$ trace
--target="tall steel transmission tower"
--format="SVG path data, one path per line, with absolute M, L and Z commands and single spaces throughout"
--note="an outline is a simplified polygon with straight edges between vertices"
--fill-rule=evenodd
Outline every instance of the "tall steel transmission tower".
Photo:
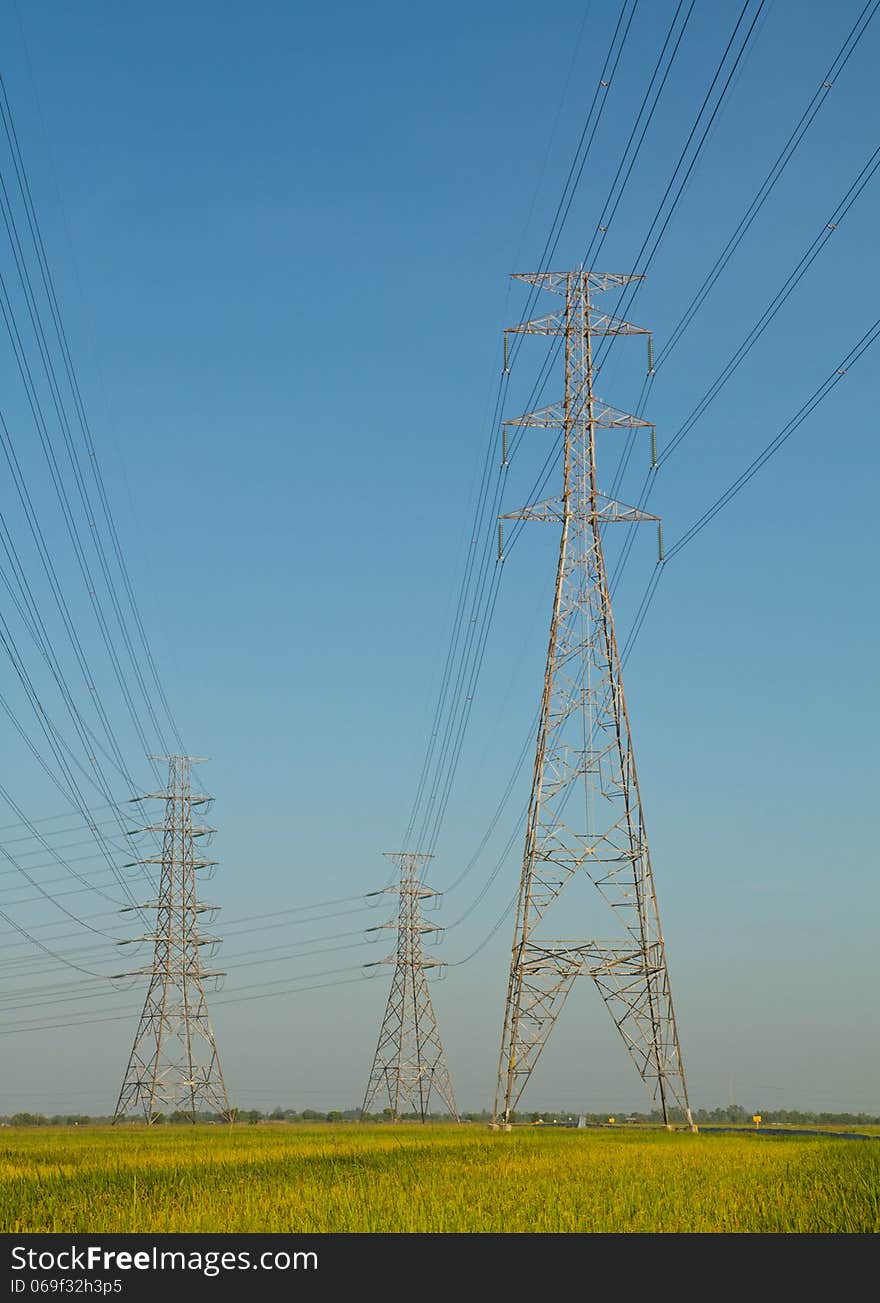
M 648 422 L 614 409 L 595 395 L 593 349 L 596 337 L 650 332 L 592 307 L 592 293 L 626 285 L 637 277 L 582 270 L 519 275 L 515 278 L 562 296 L 562 309 L 512 328 L 513 332 L 564 337 L 564 399 L 505 424 L 563 430 L 562 494 L 501 519 L 552 521 L 562 527 L 505 1014 L 494 1115 L 506 1127 L 577 976 L 587 974 L 593 979 L 636 1066 L 669 1126 L 671 1108 L 677 1106 L 692 1126 L 624 691 L 603 549 L 602 532 L 606 524 L 659 519 L 605 497 L 596 487 L 596 431 L 651 426 Z M 553 908 L 576 877 L 590 881 L 610 910 L 598 909 L 615 933 L 611 940 L 588 939 L 593 929 L 577 929 L 575 939 L 560 939 L 552 924 Z M 578 917 L 575 895 L 569 889 L 566 928 Z
M 198 902 L 196 873 L 217 862 L 198 856 L 194 841 L 215 831 L 205 826 L 193 826 L 193 807 L 207 804 L 212 798 L 191 792 L 190 772 L 191 756 L 171 755 L 168 760 L 168 789 L 138 799 L 164 801 L 164 822 L 134 831 L 162 833 L 162 854 L 134 861 L 132 865 L 159 864 L 161 871 L 158 898 L 136 908 L 156 911 L 156 931 L 138 939 L 154 943 L 153 964 L 123 976 L 146 975 L 151 979 L 114 1116 L 116 1122 L 134 1111 L 143 1112 L 149 1124 L 171 1111 L 185 1112 L 194 1123 L 201 1110 L 232 1117 L 204 991 L 204 980 L 223 975 L 202 969 L 200 949 L 220 939 L 200 934 L 199 915 L 216 907 Z
M 396 953 L 377 963 L 395 965 L 391 988 L 361 1113 L 363 1119 L 377 1098 L 387 1098 L 392 1119 L 396 1121 L 405 1110 L 416 1113 L 423 1123 L 427 1118 L 432 1091 L 436 1091 L 454 1119 L 458 1120 L 452 1085 L 427 983 L 426 970 L 443 966 L 423 955 L 422 936 L 440 930 L 422 921 L 421 901 L 439 895 L 422 884 L 422 872 L 432 855 L 402 853 L 385 853 L 399 869 L 399 883 L 389 890 L 399 895 L 398 918 L 380 927 L 397 928 Z

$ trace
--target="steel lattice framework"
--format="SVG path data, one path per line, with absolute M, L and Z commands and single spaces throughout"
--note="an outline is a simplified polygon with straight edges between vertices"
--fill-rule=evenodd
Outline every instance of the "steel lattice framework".
M 458 1120 L 452 1085 L 428 987 L 426 970 L 443 966 L 424 955 L 422 937 L 440 930 L 422 920 L 422 902 L 439 894 L 423 885 L 422 873 L 431 855 L 399 852 L 385 854 L 399 869 L 399 883 L 389 889 L 399 895 L 398 918 L 379 927 L 395 928 L 397 932 L 396 952 L 377 964 L 394 964 L 394 975 L 361 1113 L 363 1119 L 378 1098 L 387 1098 L 391 1117 L 396 1121 L 405 1110 L 417 1114 L 424 1123 L 428 1115 L 431 1095 L 436 1090 L 452 1117 Z
M 190 772 L 191 756 L 167 756 L 169 771 L 167 790 L 135 799 L 164 801 L 164 822 L 133 831 L 162 833 L 162 854 L 138 860 L 129 865 L 161 864 L 158 898 L 135 908 L 156 910 L 156 931 L 137 940 L 154 943 L 153 966 L 135 970 L 123 976 L 146 975 L 150 980 L 143 1009 L 113 1120 L 141 1110 L 150 1124 L 170 1112 L 186 1112 L 194 1123 L 200 1110 L 231 1117 L 203 983 L 224 974 L 202 969 L 200 948 L 217 944 L 219 938 L 200 934 L 199 915 L 216 908 L 198 901 L 196 873 L 217 863 L 196 854 L 195 841 L 214 832 L 211 828 L 193 825 L 193 806 L 205 806 L 212 798 L 191 792 Z
M 564 400 L 505 424 L 562 429 L 562 496 L 501 518 L 560 522 L 561 537 L 511 962 L 494 1113 L 496 1123 L 506 1127 L 573 985 L 579 975 L 592 976 L 637 1068 L 669 1125 L 671 1108 L 677 1106 L 693 1127 L 677 1031 L 603 553 L 602 532 L 605 524 L 659 519 L 604 497 L 596 488 L 596 432 L 651 425 L 608 405 L 594 394 L 593 340 L 599 336 L 650 332 L 592 308 L 591 293 L 624 285 L 634 277 L 580 270 L 574 272 L 525 274 L 517 278 L 563 296 L 563 310 L 513 327 L 514 332 L 564 336 Z M 609 907 L 616 935 L 613 940 L 557 939 L 552 930 L 552 911 L 569 882 L 585 874 Z

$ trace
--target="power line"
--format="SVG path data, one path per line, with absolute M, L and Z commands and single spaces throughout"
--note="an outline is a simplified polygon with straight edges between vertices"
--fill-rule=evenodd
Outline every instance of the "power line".
M 488 552 L 487 547 L 475 591 L 468 637 L 465 642 L 452 699 L 458 705 L 449 714 L 424 815 L 418 830 L 418 841 L 430 850 L 434 849 L 450 795 L 469 717 L 475 684 L 479 676 L 500 582 L 500 567 L 496 567 L 492 582 L 487 586 Z M 651 251 L 648 262 L 653 258 L 695 165 L 710 129 L 750 40 L 764 4 L 761 0 L 746 31 L 699 141 Z M 742 10 L 711 82 L 656 215 L 649 228 L 642 247 L 646 247 L 659 220 L 666 200 L 687 153 L 725 64 L 749 5 L 748 0 Z M 549 477 L 556 451 L 554 447 L 548 456 L 543 473 L 543 483 Z M 492 516 L 496 515 L 504 467 L 499 473 Z M 542 391 L 546 381 L 552 353 L 543 380 L 539 380 Z M 654 100 L 654 109 L 665 82 L 665 77 Z M 454 710 L 458 711 L 457 729 L 453 723 Z M 437 736 L 437 723 L 432 737 L 432 750 Z M 423 793 L 424 775 L 420 781 L 419 798 Z M 431 807 L 436 801 L 436 813 L 431 819 Z M 411 834 L 415 825 L 412 819 L 407 831 Z M 467 656 L 473 656 L 468 666 Z M 515 528 L 513 539 L 519 534 Z M 663 49 L 668 45 L 668 34 Z
M 182 747 L 179 732 L 162 685 L 134 592 L 106 489 L 73 360 L 24 160 L 22 155 L 4 82 L 0 76 L 0 112 L 15 169 L 27 222 L 82 435 L 85 449 L 114 553 L 135 625 L 155 687 L 178 745 Z M 122 611 L 99 532 L 95 528 L 93 535 L 117 619 L 138 684 L 161 745 L 167 749 Z M 79 468 L 70 442 L 68 446 L 75 474 Z M 87 490 L 82 485 L 83 499 L 92 520 Z M 40 333 L 45 343 L 45 333 L 41 328 Z
M 54 951 L 20 925 L 8 914 L 0 908 L 0 916 L 8 925 L 45 954 L 54 960 L 73 970 L 86 974 L 91 977 L 103 977 L 107 975 L 95 972 L 70 961 Z
M 880 319 L 879 317 L 838 365 L 749 465 L 677 540 L 667 552 L 664 563 L 655 568 L 644 594 L 623 650 L 624 659 L 628 657 L 643 625 L 666 565 L 671 559 L 679 554 L 749 482 L 843 378 L 880 336 Z
M 638 144 L 630 160 L 630 164 L 623 184 L 617 196 L 618 202 L 631 172 L 646 132 L 652 119 L 673 63 L 693 9 L 691 5 L 679 30 L 662 78 L 650 110 L 643 126 Z M 466 708 L 460 720 L 458 734 L 452 749 L 453 760 L 449 767 L 447 784 L 434 822 L 434 832 L 426 839 L 430 850 L 436 845 L 436 838 L 439 834 L 439 829 L 448 799 L 452 781 L 463 741 L 464 733 L 470 711 Z M 649 83 L 648 89 L 638 113 L 628 142 L 624 152 L 624 160 L 637 129 L 653 86 L 662 65 L 664 56 L 671 40 L 682 8 L 681 3 L 675 12 Z M 484 615 L 483 619 L 485 635 L 488 636 L 488 628 L 491 623 L 491 613 L 494 609 L 494 602 L 497 597 L 497 585 L 488 600 L 490 604 L 488 617 Z M 482 654 L 478 655 L 470 682 L 475 685 L 482 662 Z M 617 172 L 603 210 L 605 212 L 614 192 L 614 188 L 619 177 L 621 168 Z M 456 696 L 460 695 L 461 687 L 463 680 L 463 660 L 456 688 Z M 485 575 L 486 571 L 485 564 L 482 574 L 483 582 L 478 590 L 478 605 L 484 591 Z M 527 318 L 532 298 L 531 294 L 521 321 L 525 322 Z M 425 842 L 424 833 L 427 825 L 423 824 L 420 841 Z M 529 402 L 529 407 L 534 399 L 537 387 L 537 382 Z M 434 792 L 428 803 L 430 805 L 435 798 L 437 790 L 435 783 Z M 545 247 L 545 256 L 551 243 L 549 236 Z M 441 749 L 441 765 L 444 758 L 446 751 Z M 482 653 L 485 651 L 485 636 L 482 641 Z M 493 515 L 497 508 L 497 495 L 496 502 L 493 506 Z M 515 351 L 520 341 L 515 339 Z M 545 262 L 547 258 L 541 258 L 541 266 Z M 472 699 L 472 695 L 465 699 L 469 703 Z M 476 624 L 476 618 L 472 618 L 471 624 Z M 418 791 L 420 798 L 422 788 Z M 485 836 L 481 845 L 485 844 Z M 407 831 L 411 833 L 411 826 Z M 461 880 L 457 879 L 455 885 Z M 586 125 L 582 137 L 586 131 Z M 560 210 L 558 206 L 557 216 Z M 551 247 L 555 250 L 555 244 Z M 481 644 L 478 638 L 478 646 Z
M 691 431 L 729 381 L 804 277 L 880 167 L 880 146 L 872 153 L 777 292 L 677 431 L 664 446 L 646 476 L 637 500 L 637 508 L 644 509 L 653 492 L 658 472 Z M 617 562 L 612 579 L 612 590 L 616 589 L 631 552 L 632 541 L 628 538 Z
M 880 0 L 868 0 L 830 65 L 758 189 L 750 201 L 728 240 L 672 331 L 669 339 L 659 352 L 653 367 L 647 375 L 636 410 L 639 417 L 644 413 L 648 389 L 652 388 L 656 376 L 678 344 L 780 180 L 833 87 L 861 40 L 880 4 Z M 628 464 L 634 443 L 634 430 L 626 439 L 610 491 L 612 497 L 616 495 Z M 633 539 L 630 535 L 617 568 L 616 583 L 628 557 Z
M 674 14 L 630 134 L 622 154 L 599 218 L 596 229 L 584 258 L 584 265 L 590 267 L 601 249 L 607 236 L 651 124 L 686 30 L 695 7 L 696 0 L 692 0 L 676 35 L 675 30 L 684 2 L 680 0 Z M 652 104 L 642 125 L 638 140 L 627 165 L 627 169 L 616 195 L 615 190 L 644 112 L 648 104 L 652 89 L 662 67 L 668 46 L 675 33 L 675 41 Z
M 622 317 L 627 313 L 657 252 L 666 230 L 682 199 L 684 188 L 699 158 L 711 127 L 729 91 L 733 77 L 745 53 L 766 0 L 761 0 L 744 35 L 700 137 L 687 165 L 677 191 L 669 206 L 656 237 L 651 241 L 678 175 L 685 163 L 689 150 L 712 99 L 713 91 L 722 77 L 727 60 L 752 0 L 745 1 L 706 91 L 683 148 L 680 152 L 672 173 L 633 263 L 629 285 L 623 290 L 615 312 Z M 527 500 L 536 501 L 542 496 L 552 473 L 560 445 L 557 438 L 550 450 Z M 544 378 L 537 393 L 538 401 L 546 385 L 550 368 L 561 346 L 558 338 L 547 354 L 542 371 Z M 596 369 L 598 373 L 613 336 L 597 346 Z M 522 531 L 523 522 L 516 522 L 505 546 L 508 553 Z M 526 407 L 532 407 L 537 398 L 534 389 Z M 650 251 L 643 262 L 643 256 L 650 245 Z
M 705 526 L 732 500 L 778 450 L 827 395 L 837 386 L 847 373 L 880 336 L 880 318 L 878 318 L 835 369 L 762 451 L 700 517 L 685 532 L 668 551 L 666 560 L 671 560 L 700 533 Z
M 476 556 L 474 549 L 488 522 L 487 540 L 493 531 L 505 468 L 499 468 L 491 511 L 486 515 L 490 477 L 489 470 L 512 359 L 505 359 L 505 365 L 499 380 L 471 534 L 471 546 L 468 552 L 430 733 L 409 819 L 402 841 L 405 846 L 410 844 L 423 803 L 426 783 L 432 768 L 443 717 L 447 712 L 447 722 L 442 731 L 446 739 L 459 700 L 463 669 L 471 653 L 476 617 L 472 617 L 468 625 L 467 635 L 460 647 L 463 620 L 472 586 Z M 554 216 L 541 262 L 553 255 L 570 209 L 572 200 L 590 152 L 606 98 L 600 91 L 606 90 L 614 74 L 634 16 L 637 1 L 623 1 L 598 81 Z M 459 666 L 451 705 L 446 709 L 453 667 L 457 662 Z M 485 558 L 477 581 L 478 601 L 484 589 Z M 441 744 L 441 758 L 449 748 Z M 527 305 L 523 318 L 527 317 L 529 309 Z M 437 767 L 438 774 L 442 764 L 442 758 Z M 471 602 L 471 610 L 479 609 Z M 436 777 L 432 786 L 436 789 Z
M 880 0 L 868 0 L 784 145 L 726 243 L 672 331 L 669 339 L 658 352 L 656 368 L 668 359 L 721 274 L 776 186 L 833 87 L 862 38 L 867 28 L 880 6 Z
M 365 981 L 360 965 L 332 970 L 327 970 L 328 974 L 357 971 L 360 975 L 356 977 L 334 982 L 305 986 L 293 986 L 286 990 L 278 990 L 255 995 L 214 1000 L 215 1007 L 259 1000 L 294 994 L 301 994 L 334 986 L 342 986 Z M 29 1025 L 0 1024 L 0 1035 L 10 1035 L 36 1031 L 56 1030 L 130 1020 L 131 1010 L 101 1018 L 74 1019 L 48 1024 Z

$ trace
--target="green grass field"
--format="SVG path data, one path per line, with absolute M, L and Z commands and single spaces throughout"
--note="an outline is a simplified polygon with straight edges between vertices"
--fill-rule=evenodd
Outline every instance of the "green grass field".
M 153 1129 L 9 1130 L 2 1134 L 0 1217 L 2 1231 L 145 1232 L 863 1232 L 880 1230 L 880 1142 L 722 1134 L 525 1129 L 503 1135 L 475 1126 L 339 1126 L 157 1128 Z

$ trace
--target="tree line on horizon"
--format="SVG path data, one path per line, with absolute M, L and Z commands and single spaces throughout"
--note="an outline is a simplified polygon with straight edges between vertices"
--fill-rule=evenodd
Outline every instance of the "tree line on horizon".
M 759 1116 L 763 1124 L 810 1125 L 880 1125 L 880 1114 L 783 1109 L 756 1109 L 750 1112 L 738 1104 L 692 1111 L 694 1120 L 698 1125 L 752 1124 L 754 1116 Z M 616 1113 L 580 1113 L 567 1110 L 531 1110 L 511 1113 L 511 1122 L 515 1124 L 551 1125 L 575 1127 L 580 1123 L 587 1126 L 620 1126 L 662 1122 L 660 1111 L 638 1112 L 623 1110 Z M 251 1125 L 279 1123 L 327 1123 L 356 1122 L 361 1120 L 361 1110 L 356 1108 L 343 1110 L 287 1109 L 278 1106 L 267 1112 L 256 1109 L 234 1109 L 234 1121 Z M 0 1127 L 79 1126 L 111 1125 L 113 1116 L 67 1113 L 50 1115 L 22 1111 L 0 1116 Z M 192 1124 L 191 1114 L 183 1111 L 176 1111 L 155 1120 L 154 1125 Z M 460 1113 L 460 1121 L 490 1124 L 492 1112 L 484 1110 Z M 228 1124 L 229 1119 L 219 1114 L 207 1112 L 195 1115 L 197 1122 L 207 1124 Z M 392 1111 L 387 1108 L 380 1112 L 365 1114 L 363 1121 L 375 1123 L 392 1122 Z M 438 1112 L 429 1114 L 427 1121 L 453 1124 L 451 1114 Z M 403 1113 L 398 1120 L 406 1122 L 420 1122 L 419 1114 Z M 686 1120 L 681 1111 L 671 1110 L 671 1120 L 682 1123 Z M 142 1118 L 127 1118 L 126 1123 L 143 1122 Z

